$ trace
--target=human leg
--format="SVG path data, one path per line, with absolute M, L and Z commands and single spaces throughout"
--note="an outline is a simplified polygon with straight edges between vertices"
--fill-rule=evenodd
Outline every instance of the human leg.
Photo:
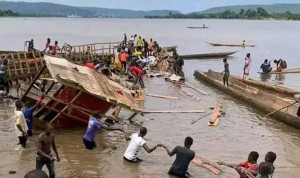
M 26 146 L 26 144 L 27 138 L 23 136 L 19 136 L 18 139 L 19 137 L 19 143 L 24 149 Z
M 49 172 L 49 178 L 55 178 L 55 170 L 54 167 L 55 169 L 54 165 L 54 161 L 50 161 L 50 159 L 46 164 L 47 167 Z
M 89 141 L 84 138 L 83 137 L 83 142 L 86 148 L 86 149 L 91 150 L 92 150 L 97 146 L 95 142 L 93 141 Z

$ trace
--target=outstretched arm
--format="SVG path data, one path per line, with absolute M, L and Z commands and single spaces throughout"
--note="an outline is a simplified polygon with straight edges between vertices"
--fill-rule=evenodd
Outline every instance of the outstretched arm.
M 55 136 L 53 136 L 52 146 L 54 153 L 55 151 L 57 161 L 59 162 L 60 161 L 60 157 L 59 157 L 58 153 L 55 142 Z
M 123 128 L 118 127 L 108 126 L 104 124 L 100 127 L 108 131 L 114 131 L 118 130 L 122 132 L 124 132 Z
M 241 165 L 239 164 L 231 164 L 220 161 L 216 163 L 220 164 L 218 165 L 222 165 L 232 168 L 236 168 Z
M 175 147 L 171 152 L 170 150 L 167 146 L 163 145 L 163 147 L 167 152 L 170 157 L 174 155 L 174 153 L 175 155 L 177 151 L 177 147 Z
M 149 148 L 146 144 L 146 142 L 143 146 L 143 148 L 148 152 L 146 153 L 150 153 L 154 151 L 157 147 L 157 145 L 153 146 L 155 147 Z

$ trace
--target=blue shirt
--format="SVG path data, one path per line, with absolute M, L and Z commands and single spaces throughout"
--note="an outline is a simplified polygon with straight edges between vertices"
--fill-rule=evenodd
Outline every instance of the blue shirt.
M 89 123 L 88 122 L 88 127 L 84 135 L 84 139 L 88 140 L 89 141 L 94 141 L 94 138 L 96 134 L 97 129 L 100 129 L 102 124 L 103 123 L 95 118 L 96 117 L 90 116 Z
M 33 114 L 36 108 L 32 107 L 31 108 L 27 108 L 22 110 L 27 123 L 28 129 L 28 130 L 32 130 L 33 126 L 33 121 L 32 123 L 33 119 Z

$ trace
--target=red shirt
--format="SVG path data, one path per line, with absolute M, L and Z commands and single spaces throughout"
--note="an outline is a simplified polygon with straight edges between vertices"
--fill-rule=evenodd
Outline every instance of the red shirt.
M 239 165 L 242 167 L 243 167 L 248 170 L 252 172 L 257 174 L 258 172 L 258 168 L 259 168 L 258 164 L 252 164 L 247 161 L 244 162 Z M 239 178 L 244 178 L 242 176 Z
M 131 66 L 133 67 L 130 67 L 129 71 L 130 69 L 130 71 L 135 73 L 138 77 L 141 77 L 143 75 L 143 71 L 139 68 L 135 66 Z
M 89 68 L 94 69 L 95 67 L 93 63 L 86 63 L 85 66 Z

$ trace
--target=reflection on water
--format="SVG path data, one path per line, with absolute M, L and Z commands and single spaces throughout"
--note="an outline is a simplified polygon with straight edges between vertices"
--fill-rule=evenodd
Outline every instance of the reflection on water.
M 270 80 L 272 76 L 271 74 L 265 73 L 267 74 L 262 73 L 260 76 L 261 81 L 266 82 Z
M 275 74 L 275 83 L 279 85 L 283 85 L 285 80 L 285 75 L 283 74 Z

